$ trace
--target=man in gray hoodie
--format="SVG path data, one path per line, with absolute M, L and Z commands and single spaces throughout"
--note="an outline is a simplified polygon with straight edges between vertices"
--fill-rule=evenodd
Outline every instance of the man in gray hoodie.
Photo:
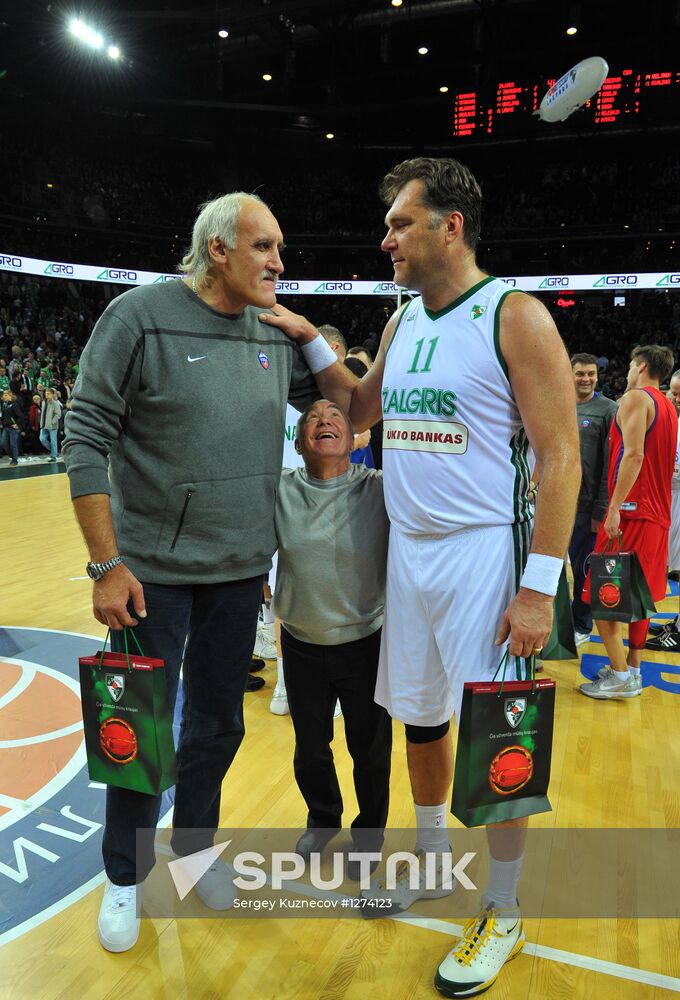
M 328 397 L 355 381 L 320 336 L 300 350 L 283 331 L 266 325 L 258 318 L 274 305 L 284 241 L 276 218 L 258 197 L 235 192 L 204 204 L 195 222 L 191 248 L 181 264 L 185 279 L 131 289 L 111 302 L 98 322 L 82 356 L 63 448 L 75 512 L 89 550 L 88 574 L 94 580 L 93 609 L 97 621 L 114 629 L 114 648 L 121 649 L 121 628 L 134 627 L 145 655 L 163 658 L 170 705 L 175 703 L 180 665 L 183 661 L 184 707 L 179 747 L 172 847 L 182 856 L 211 846 L 219 820 L 221 783 L 244 737 L 243 697 L 254 641 L 263 580 L 276 547 L 274 508 L 281 465 L 287 400 L 301 409 L 322 394 Z M 109 786 L 103 852 L 108 879 L 98 921 L 100 943 L 109 951 L 124 951 L 135 945 L 139 932 L 136 888 L 154 865 L 153 839 L 161 798 Z M 228 909 L 235 896 L 230 870 L 218 860 L 197 885 L 198 896 L 211 909 Z

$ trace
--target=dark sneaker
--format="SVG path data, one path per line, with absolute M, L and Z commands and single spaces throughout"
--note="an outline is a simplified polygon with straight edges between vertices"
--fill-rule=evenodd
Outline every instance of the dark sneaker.
M 680 632 L 673 629 L 662 633 L 649 639 L 645 644 L 645 648 L 650 650 L 674 653 L 680 652 Z
M 649 636 L 657 637 L 661 634 L 675 629 L 675 619 L 664 623 L 651 623 L 647 631 Z

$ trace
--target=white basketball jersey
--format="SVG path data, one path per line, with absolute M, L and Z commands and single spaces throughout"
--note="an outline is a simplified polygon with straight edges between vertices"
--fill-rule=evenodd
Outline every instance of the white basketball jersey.
M 533 512 L 526 498 L 531 478 L 527 460 L 528 442 L 499 348 L 499 310 L 504 297 L 513 291 L 503 281 L 489 276 L 438 313 L 428 311 L 419 297 L 406 305 L 387 351 L 382 393 L 384 429 L 383 436 L 384 498 L 391 523 L 407 534 L 446 535 L 462 529 L 529 522 Z

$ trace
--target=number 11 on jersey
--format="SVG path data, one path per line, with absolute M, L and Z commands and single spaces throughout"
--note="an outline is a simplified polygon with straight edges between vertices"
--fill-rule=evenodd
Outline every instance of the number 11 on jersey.
M 416 342 L 417 349 L 414 356 L 411 367 L 407 371 L 410 373 L 424 373 L 432 371 L 430 367 L 439 337 L 434 337 L 429 342 L 429 348 L 423 369 L 418 369 L 419 358 L 426 338 L 422 338 Z

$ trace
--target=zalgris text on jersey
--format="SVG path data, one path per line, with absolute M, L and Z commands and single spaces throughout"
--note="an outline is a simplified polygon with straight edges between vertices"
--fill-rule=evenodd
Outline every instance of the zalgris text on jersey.
M 436 389 L 428 387 L 396 390 L 388 387 L 382 389 L 383 401 L 383 415 L 398 414 L 423 414 L 428 413 L 435 416 L 454 416 L 456 412 L 455 403 L 457 399 L 455 391 Z

